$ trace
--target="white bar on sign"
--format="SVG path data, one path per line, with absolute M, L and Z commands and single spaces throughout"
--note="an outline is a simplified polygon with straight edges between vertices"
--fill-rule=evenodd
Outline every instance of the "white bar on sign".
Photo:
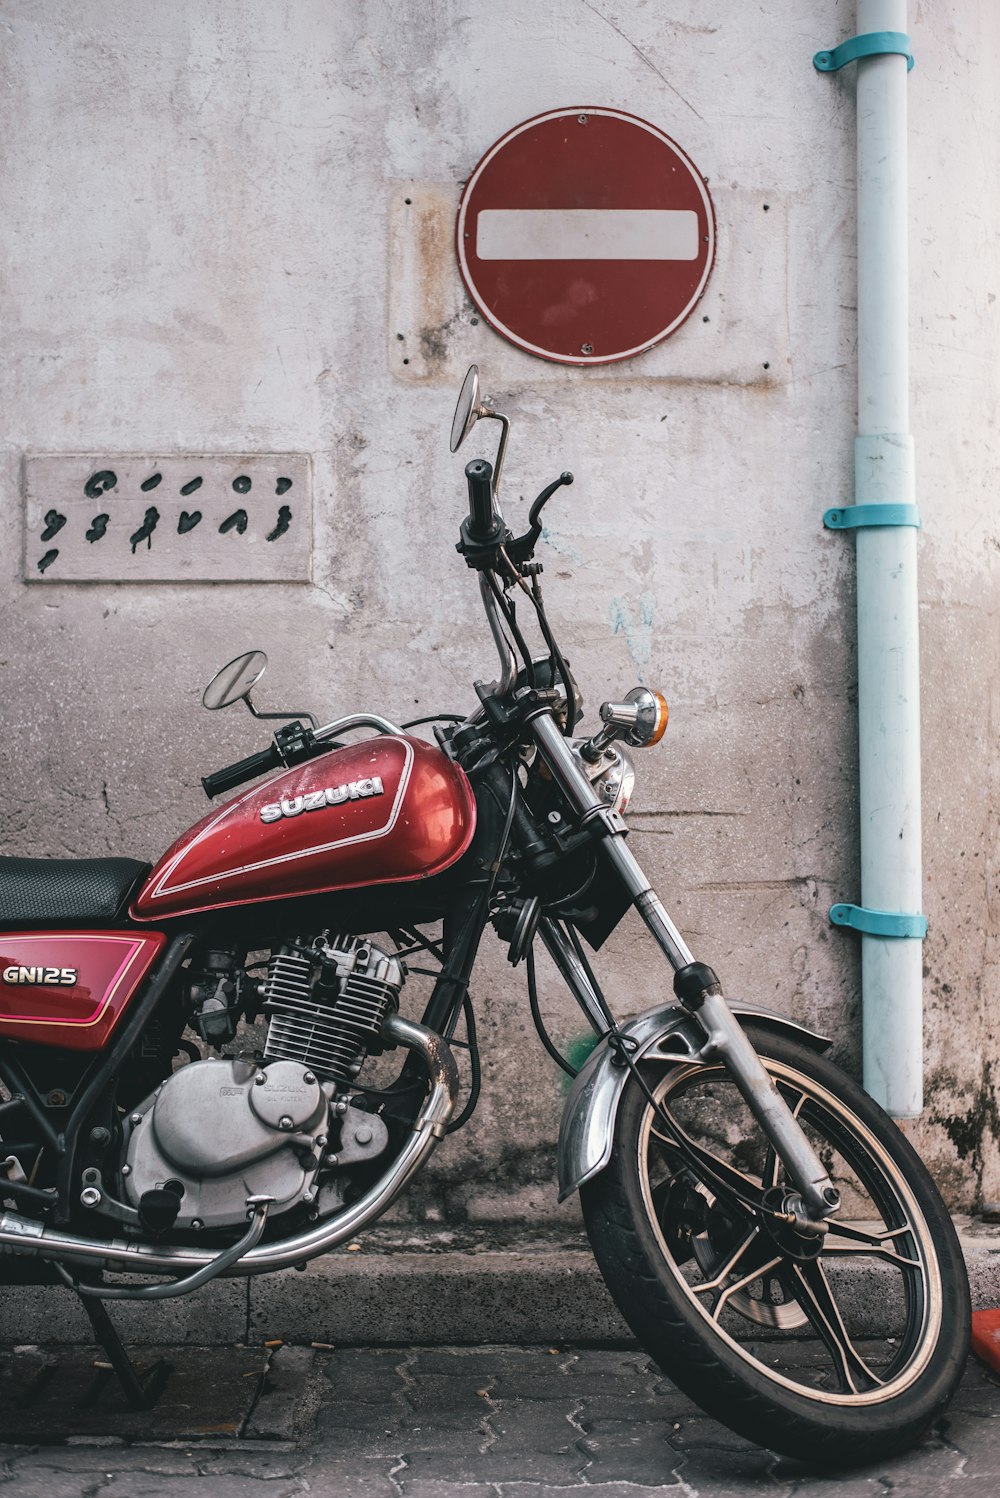
M 699 251 L 698 216 L 691 210 L 591 209 L 482 209 L 477 218 L 476 254 L 480 260 L 642 260 L 687 261 L 696 259 Z

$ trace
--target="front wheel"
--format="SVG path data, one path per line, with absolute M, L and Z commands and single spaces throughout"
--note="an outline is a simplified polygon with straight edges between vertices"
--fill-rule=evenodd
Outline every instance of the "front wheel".
M 872 1099 L 830 1061 L 791 1039 L 747 1026 L 747 1034 L 841 1193 L 841 1207 L 823 1239 L 805 1239 L 745 1205 L 747 1199 L 779 1201 L 786 1186 L 783 1168 L 722 1064 L 645 1067 L 644 1079 L 670 1123 L 659 1117 L 633 1078 L 621 1098 L 610 1164 L 580 1190 L 585 1220 L 597 1262 L 615 1300 L 642 1345 L 678 1385 L 714 1417 L 755 1442 L 794 1457 L 837 1468 L 881 1459 L 912 1444 L 945 1408 L 961 1376 L 968 1350 L 970 1306 L 966 1271 L 952 1222 L 930 1177 L 900 1131 Z M 739 1185 L 728 1171 L 742 1175 L 745 1190 L 722 1197 L 719 1177 Z M 681 1154 L 684 1135 L 694 1147 Z

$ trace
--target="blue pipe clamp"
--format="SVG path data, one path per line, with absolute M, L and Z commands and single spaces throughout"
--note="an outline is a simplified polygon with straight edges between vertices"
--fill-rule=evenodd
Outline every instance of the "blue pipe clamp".
M 876 910 L 845 903 L 832 906 L 829 912 L 831 923 L 877 937 L 924 939 L 929 924 L 925 915 L 901 913 Z
M 856 504 L 827 509 L 823 516 L 823 525 L 829 529 L 840 530 L 885 526 L 912 526 L 920 530 L 921 521 L 918 507 L 914 504 L 881 502 Z
M 901 54 L 907 58 L 907 71 L 913 70 L 914 63 L 909 36 L 905 33 L 890 31 L 877 31 L 850 38 L 832 49 L 820 51 L 814 55 L 813 64 L 818 71 L 827 72 L 836 71 L 851 62 L 866 57 L 889 54 Z

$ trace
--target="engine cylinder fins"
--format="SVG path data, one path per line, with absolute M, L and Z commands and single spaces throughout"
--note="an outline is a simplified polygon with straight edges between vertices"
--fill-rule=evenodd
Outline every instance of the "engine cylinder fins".
M 364 938 L 340 937 L 314 944 L 315 958 L 306 957 L 301 947 L 278 949 L 270 959 L 264 1009 L 270 1018 L 264 1060 L 294 1060 L 320 1075 L 342 1082 L 353 1082 L 370 1051 L 380 1044 L 383 1022 L 390 1009 L 395 1009 L 406 973 L 400 961 Z
M 273 955 L 269 967 L 267 983 L 268 1001 L 286 999 L 294 1001 L 301 996 L 303 992 L 309 993 L 312 964 L 297 952 L 282 951 Z

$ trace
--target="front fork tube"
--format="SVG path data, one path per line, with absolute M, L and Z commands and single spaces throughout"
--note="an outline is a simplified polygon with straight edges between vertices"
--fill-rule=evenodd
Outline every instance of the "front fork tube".
M 721 987 L 711 970 L 698 965 L 624 841 L 624 824 L 597 796 L 552 716 L 546 712 L 531 720 L 537 743 L 550 769 L 585 823 L 601 822 L 600 848 L 623 882 L 640 916 L 677 974 L 687 968 L 706 974 L 707 985 L 681 993 L 681 999 L 705 1032 L 704 1059 L 721 1059 L 731 1074 L 740 1093 L 781 1160 L 801 1198 L 788 1200 L 786 1208 L 802 1227 L 822 1231 L 824 1221 L 839 1207 L 839 1194 L 816 1153 L 722 995 Z

